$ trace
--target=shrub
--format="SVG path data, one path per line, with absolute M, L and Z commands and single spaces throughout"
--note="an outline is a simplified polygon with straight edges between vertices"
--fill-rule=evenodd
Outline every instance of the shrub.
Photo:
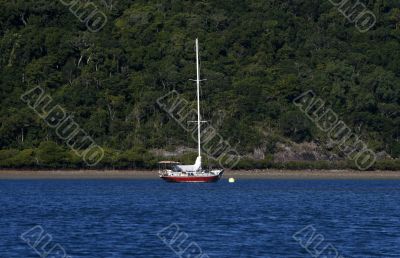
M 50 141 L 45 141 L 47 142 L 42 142 L 37 149 L 36 153 L 36 157 L 40 166 L 45 167 L 54 167 L 52 168 L 59 167 L 64 165 L 68 165 L 66 163 L 68 159 L 68 154 L 63 148 L 59 146 L 54 142 Z

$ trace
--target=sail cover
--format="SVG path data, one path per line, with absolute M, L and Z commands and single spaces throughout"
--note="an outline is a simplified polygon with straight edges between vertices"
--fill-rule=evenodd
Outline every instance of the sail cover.
M 195 172 L 199 170 L 200 168 L 201 170 L 201 156 L 198 156 L 196 159 L 196 161 L 194 165 L 176 165 L 182 170 L 180 171 L 187 172 Z

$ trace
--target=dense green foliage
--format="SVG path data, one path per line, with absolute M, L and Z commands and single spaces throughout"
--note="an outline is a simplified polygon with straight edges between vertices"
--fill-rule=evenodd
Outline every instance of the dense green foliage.
M 368 8 L 377 15 L 377 24 L 370 32 L 361 33 L 327 0 L 273 0 L 145 1 L 111 0 L 93 1 L 107 16 L 108 22 L 100 32 L 91 32 L 59 1 L 31 0 L 0 0 L 0 148 L 0 166 L 9 167 L 47 166 L 52 167 L 80 167 L 85 165 L 48 126 L 19 98 L 25 91 L 39 85 L 73 116 L 75 121 L 107 151 L 100 165 L 127 167 L 153 166 L 158 157 L 149 151 L 156 149 L 173 149 L 180 146 L 195 146 L 195 142 L 155 103 L 158 98 L 174 89 L 191 101 L 195 100 L 194 84 L 188 80 L 195 77 L 194 38 L 199 37 L 201 44 L 202 74 L 207 79 L 202 88 L 204 115 L 243 156 L 263 146 L 268 157 L 273 154 L 276 135 L 294 142 L 314 141 L 324 142 L 327 136 L 318 130 L 291 102 L 300 94 L 311 89 L 322 99 L 376 152 L 385 151 L 394 158 L 400 157 L 400 16 L 400 2 L 393 0 L 365 0 Z M 259 166 L 268 167 L 269 161 Z

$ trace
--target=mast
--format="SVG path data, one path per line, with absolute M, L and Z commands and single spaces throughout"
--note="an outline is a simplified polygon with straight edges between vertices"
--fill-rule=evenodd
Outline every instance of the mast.
M 201 157 L 201 123 L 200 104 L 200 75 L 199 56 L 199 46 L 198 37 L 196 40 L 196 55 L 197 73 L 197 109 L 198 117 L 197 121 L 198 127 L 198 156 Z

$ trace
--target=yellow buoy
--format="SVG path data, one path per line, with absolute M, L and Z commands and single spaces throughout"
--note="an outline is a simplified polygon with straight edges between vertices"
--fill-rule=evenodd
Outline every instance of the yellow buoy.
M 229 183 L 235 183 L 235 178 L 229 178 L 228 182 L 229 180 Z

